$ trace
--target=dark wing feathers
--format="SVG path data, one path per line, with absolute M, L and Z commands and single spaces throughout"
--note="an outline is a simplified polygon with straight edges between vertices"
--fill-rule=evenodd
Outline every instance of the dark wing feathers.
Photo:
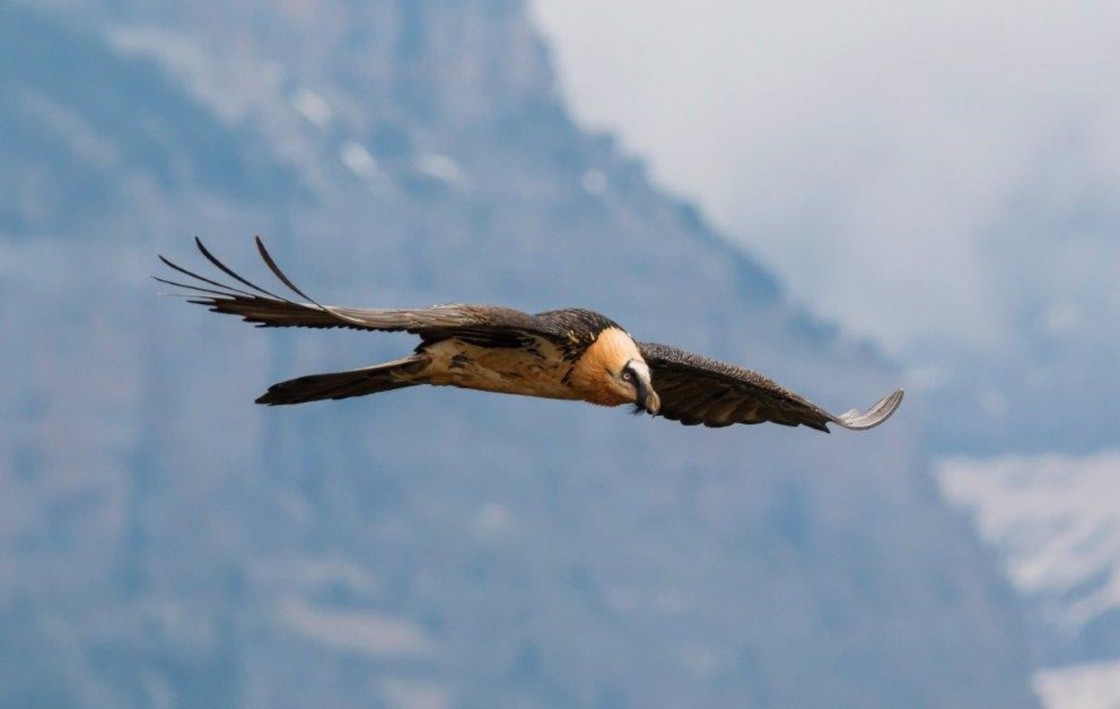
M 652 383 L 661 400 L 660 415 L 688 426 L 701 424 L 711 427 L 722 427 L 737 423 L 750 424 L 769 422 L 790 426 L 805 425 L 828 433 L 828 422 L 855 430 L 870 428 L 886 420 L 900 404 L 904 392 L 900 390 L 880 400 L 864 414 L 854 409 L 840 416 L 832 414 L 756 372 L 671 347 L 653 343 L 639 343 L 640 350 L 652 373 Z
M 180 282 L 158 277 L 158 281 L 187 290 L 190 302 L 207 306 L 212 311 L 237 315 L 262 327 L 348 328 L 383 331 L 406 331 L 427 338 L 438 339 L 454 332 L 466 331 L 481 340 L 489 336 L 498 339 L 519 332 L 544 335 L 552 335 L 531 315 L 511 308 L 477 305 L 449 304 L 416 309 L 388 309 L 354 308 L 322 305 L 303 293 L 279 268 L 258 237 L 256 243 L 262 259 L 274 275 L 297 295 L 309 302 L 296 302 L 265 289 L 247 280 L 220 261 L 196 238 L 197 248 L 211 264 L 245 288 L 232 286 L 195 273 L 161 256 L 163 263 L 194 282 Z

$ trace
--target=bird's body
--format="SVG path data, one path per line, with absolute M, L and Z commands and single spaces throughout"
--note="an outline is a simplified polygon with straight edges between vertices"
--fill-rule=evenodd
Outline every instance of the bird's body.
M 276 385 L 257 402 L 267 404 L 288 404 L 330 398 L 335 399 L 424 384 L 555 399 L 580 400 L 607 406 L 634 403 L 631 395 L 607 386 L 592 373 L 605 367 L 605 358 L 618 357 L 620 350 L 627 350 L 630 357 L 638 355 L 637 348 L 626 333 L 616 327 L 607 327 L 587 349 L 564 348 L 546 337 L 526 337 L 517 344 L 485 344 L 477 339 L 452 336 L 422 342 L 411 356 L 365 369 L 304 377 Z
M 597 368 L 606 370 L 609 362 L 629 360 L 641 356 L 635 343 L 622 329 L 612 325 L 600 331 L 590 345 L 582 349 L 565 348 L 544 337 L 537 337 L 517 347 L 497 347 L 475 343 L 454 337 L 421 346 L 419 352 L 428 356 L 430 363 L 419 375 L 426 383 L 495 392 L 555 399 L 578 400 L 609 406 L 632 403 L 632 397 L 611 387 L 604 386 L 600 377 L 593 376 Z
M 212 264 L 246 288 L 230 286 L 201 276 L 164 259 L 166 265 L 195 280 L 194 284 L 160 281 L 191 290 L 192 301 L 266 327 L 344 327 L 367 330 L 411 332 L 421 338 L 414 352 L 404 358 L 362 369 L 304 376 L 273 385 L 256 403 L 274 405 L 347 398 L 425 384 L 556 399 L 575 400 L 606 406 L 633 404 L 635 409 L 690 425 L 701 424 L 713 427 L 769 421 L 792 426 L 803 424 L 827 432 L 829 422 L 857 431 L 875 426 L 890 416 L 901 402 L 902 390 L 881 399 L 865 414 L 854 410 L 835 416 L 755 372 L 664 345 L 637 342 L 623 327 L 597 312 L 576 308 L 530 314 L 506 307 L 456 304 L 414 309 L 376 309 L 323 306 L 308 297 L 291 282 L 257 239 L 260 255 L 279 280 L 310 303 L 297 303 L 256 286 L 227 267 L 197 241 L 200 251 Z

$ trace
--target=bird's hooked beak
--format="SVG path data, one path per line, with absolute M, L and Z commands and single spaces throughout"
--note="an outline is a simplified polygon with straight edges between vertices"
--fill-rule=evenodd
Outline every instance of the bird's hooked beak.
M 650 370 L 644 362 L 632 362 L 631 366 L 635 374 L 634 385 L 636 390 L 635 413 L 645 412 L 651 415 L 658 415 L 660 408 L 660 399 L 657 393 L 653 389 Z

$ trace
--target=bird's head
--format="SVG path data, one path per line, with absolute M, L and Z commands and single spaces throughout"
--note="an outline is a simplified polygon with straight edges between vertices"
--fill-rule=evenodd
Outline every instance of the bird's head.
M 646 412 L 656 416 L 660 409 L 660 400 L 653 388 L 651 371 L 641 354 L 639 347 L 629 334 L 615 325 L 603 329 L 579 359 L 571 372 L 571 383 L 582 399 L 597 404 L 611 406 L 633 403 L 636 412 Z
M 652 379 L 649 365 L 639 357 L 628 360 L 616 377 L 621 387 L 625 389 L 627 393 L 633 397 L 634 409 L 634 414 L 647 413 L 655 415 L 660 411 L 660 400 L 652 385 Z

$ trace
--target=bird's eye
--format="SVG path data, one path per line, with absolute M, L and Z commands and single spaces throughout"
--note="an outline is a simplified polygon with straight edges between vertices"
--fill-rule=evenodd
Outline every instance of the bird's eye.
M 630 382 L 632 381 L 634 377 L 633 372 L 629 369 L 627 369 L 622 372 L 621 377 L 623 381 Z

